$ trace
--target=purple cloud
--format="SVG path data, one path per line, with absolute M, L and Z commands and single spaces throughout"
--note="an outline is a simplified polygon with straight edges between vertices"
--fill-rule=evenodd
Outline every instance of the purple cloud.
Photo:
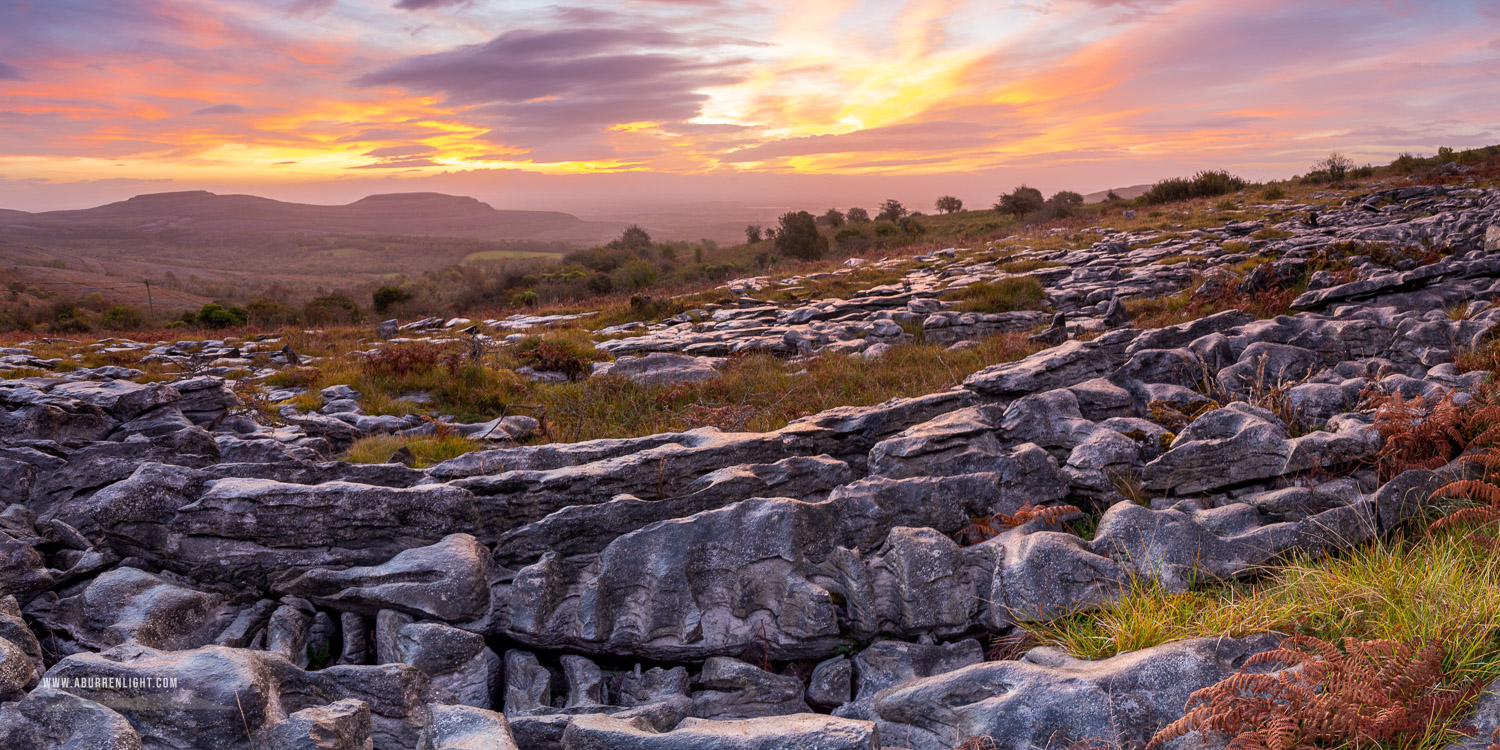
M 0 80 L 26 80 L 25 76 L 20 69 L 3 61 L 0 61 Z
M 469 0 L 399 0 L 393 7 L 404 10 L 417 10 L 432 9 L 468 3 Z
M 190 115 L 217 115 L 238 114 L 248 112 L 247 108 L 241 105 L 232 103 L 224 103 L 205 107 L 192 111 Z
M 529 148 L 593 141 L 611 124 L 641 121 L 677 123 L 697 117 L 706 98 L 702 88 L 739 81 L 743 59 L 720 59 L 714 52 L 732 40 L 702 38 L 641 25 L 626 26 L 510 31 L 482 44 L 408 58 L 354 80 L 360 86 L 390 86 L 429 95 L 442 94 L 447 105 L 462 108 L 496 128 L 492 140 Z
M 965 122 L 939 121 L 935 122 L 914 123 L 875 128 L 837 135 L 819 135 L 785 139 L 733 151 L 722 159 L 727 162 L 748 162 L 796 156 L 884 151 L 909 151 L 970 150 L 991 140 L 991 127 Z
M 433 152 L 433 148 L 423 145 L 404 145 L 379 148 L 365 153 L 365 156 L 380 158 L 412 157 L 422 155 L 427 155 Z
M 350 167 L 350 169 L 385 169 L 412 168 L 438 166 L 438 163 L 430 159 L 399 159 L 360 165 Z

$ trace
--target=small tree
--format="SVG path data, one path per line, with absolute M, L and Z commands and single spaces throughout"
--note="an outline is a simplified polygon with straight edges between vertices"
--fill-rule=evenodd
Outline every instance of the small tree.
M 877 220 L 896 222 L 907 215 L 908 211 L 900 202 L 894 199 L 888 199 L 882 203 L 880 210 L 876 217 Z
M 962 200 L 948 194 L 937 199 L 935 203 L 935 209 L 942 213 L 949 214 L 962 210 L 963 204 Z
M 911 237 L 916 237 L 925 234 L 925 227 L 917 220 L 916 216 L 906 216 L 897 222 L 897 226 L 907 235 Z
M 644 260 L 636 259 L 628 262 L 617 274 L 617 286 L 634 291 L 649 287 L 657 283 L 658 273 L 656 266 Z
M 624 230 L 620 237 L 611 244 L 617 247 L 639 253 L 648 250 L 652 243 L 649 233 L 638 225 L 631 225 Z
M 375 312 L 379 314 L 384 314 L 394 305 L 412 299 L 411 293 L 397 287 L 389 286 L 384 286 L 375 290 L 372 294 L 372 301 Z
M 763 241 L 763 229 L 758 225 L 748 225 L 745 230 L 746 242 L 752 244 Z
M 1084 200 L 1081 194 L 1071 191 L 1060 191 L 1047 200 L 1045 207 L 1060 217 L 1072 216 L 1083 206 Z
M 847 220 L 850 224 L 869 223 L 871 219 L 866 209 L 858 207 L 854 207 L 849 209 L 846 215 Z
M 1044 208 L 1045 200 L 1042 193 L 1037 189 L 1021 184 L 1010 193 L 1001 196 L 999 201 L 994 207 L 997 211 L 1015 216 L 1019 218 Z
M 246 305 L 247 321 L 250 325 L 265 326 L 274 324 L 291 322 L 295 316 L 293 311 L 284 304 L 276 300 L 263 297 L 251 299 Z
M 1354 168 L 1354 163 L 1349 157 L 1337 152 L 1333 152 L 1326 158 L 1314 164 L 1313 171 L 1325 171 L 1328 175 L 1331 182 L 1336 183 L 1342 183 L 1347 177 L 1350 170 Z
M 202 306 L 196 315 L 196 322 L 200 325 L 210 328 L 224 328 L 242 326 L 247 323 L 247 315 L 244 309 L 234 306 L 227 306 L 216 303 L 209 303 Z
M 358 323 L 362 317 L 362 311 L 354 301 L 343 293 L 332 293 L 315 298 L 304 305 L 302 318 L 307 322 L 316 325 L 332 323 Z
M 845 224 L 846 218 L 844 213 L 834 208 L 830 208 L 818 219 L 819 223 L 830 227 L 840 227 Z
M 778 253 L 803 260 L 815 260 L 824 256 L 828 250 L 828 240 L 819 232 L 815 218 L 809 212 L 802 211 L 787 213 L 781 216 L 779 228 L 776 234 L 775 246 Z

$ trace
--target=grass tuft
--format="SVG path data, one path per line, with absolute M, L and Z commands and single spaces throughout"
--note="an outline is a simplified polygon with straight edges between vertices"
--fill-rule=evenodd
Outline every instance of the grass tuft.
M 1012 277 L 970 285 L 957 296 L 960 301 L 958 309 L 964 312 L 999 313 L 1023 310 L 1042 310 L 1047 297 L 1044 287 L 1039 280 L 1033 277 Z
M 473 451 L 482 450 L 488 446 L 453 433 L 443 435 L 414 437 L 406 437 L 391 435 L 374 435 L 359 439 L 339 458 L 344 461 L 357 464 L 385 463 L 401 448 L 408 448 L 414 457 L 413 465 L 417 468 L 423 468 Z

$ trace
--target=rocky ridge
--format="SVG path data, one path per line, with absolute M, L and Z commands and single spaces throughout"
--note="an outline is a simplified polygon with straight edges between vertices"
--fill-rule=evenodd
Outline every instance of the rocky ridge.
M 193 377 L 139 384 L 139 370 L 111 366 L 0 383 L 0 746 L 23 748 L 805 748 L 951 748 L 976 735 L 1012 749 L 1101 741 L 1136 747 L 1180 714 L 1188 693 L 1227 677 L 1275 636 L 1184 641 L 1088 663 L 1042 647 L 1014 659 L 986 661 L 984 641 L 1121 598 L 1141 578 L 1178 591 L 1194 580 L 1239 578 L 1293 553 L 1317 555 L 1359 544 L 1397 527 L 1444 475 L 1413 470 L 1383 482 L 1370 463 L 1382 444 L 1361 394 L 1463 395 L 1489 375 L 1455 367 L 1455 355 L 1486 340 L 1500 319 L 1487 300 L 1500 280 L 1500 191 L 1403 188 L 1362 196 L 1308 224 L 1299 218 L 1172 237 L 1096 229 L 1092 247 L 1019 256 L 1056 264 L 1030 272 L 1046 286 L 1049 310 L 990 314 L 952 312 L 951 292 L 1002 275 L 995 262 L 959 250 L 928 255 L 898 283 L 796 307 L 754 300 L 609 334 L 615 375 L 711 377 L 713 358 L 757 349 L 791 357 L 826 351 L 873 352 L 921 335 L 944 343 L 1034 327 L 1062 312 L 1061 342 L 1025 359 L 984 369 L 951 391 L 811 415 L 768 433 L 689 432 L 559 445 L 516 445 L 535 425 L 518 416 L 458 427 L 497 445 L 421 470 L 398 464 L 353 465 L 327 459 L 361 435 L 433 429 L 410 419 L 364 415 L 352 389 L 327 389 L 318 413 L 281 405 L 284 425 L 262 426 L 245 412 L 246 397 L 280 404 L 297 392 L 237 388 L 224 377 L 283 342 L 99 343 L 119 353 L 191 363 Z M 1353 245 L 1448 250 L 1429 261 L 1338 257 L 1350 272 L 1326 277 L 1293 303 L 1301 312 L 1264 320 L 1235 310 L 1145 331 L 1119 319 L 1120 298 L 1165 296 L 1254 256 L 1268 261 L 1235 283 L 1278 285 Z M 960 545 L 971 520 L 1067 503 L 1098 517 L 1091 539 L 1042 518 Z M 545 320 L 419 322 L 385 331 L 394 342 L 465 329 L 490 339 Z M 56 367 L 24 346 L 0 351 L 0 366 Z M 1145 503 L 1121 497 L 1121 478 L 1135 478 Z M 1285 389 L 1282 405 L 1260 398 L 1269 384 Z M 265 370 L 306 359 L 285 349 Z M 1164 410 L 1198 417 L 1170 425 Z

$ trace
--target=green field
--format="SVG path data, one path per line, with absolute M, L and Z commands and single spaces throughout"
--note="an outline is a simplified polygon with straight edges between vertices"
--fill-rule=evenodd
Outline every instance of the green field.
M 510 250 L 489 250 L 467 254 L 462 261 L 468 263 L 505 260 L 509 259 L 543 257 L 554 256 L 558 254 L 542 251 Z

